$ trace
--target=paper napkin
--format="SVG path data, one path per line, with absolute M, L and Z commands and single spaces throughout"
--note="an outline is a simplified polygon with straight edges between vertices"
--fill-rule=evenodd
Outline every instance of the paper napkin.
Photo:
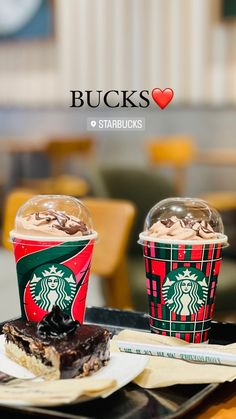
M 117 383 L 112 379 L 97 379 L 85 378 L 81 379 L 72 379 L 35 382 L 37 381 L 26 380 L 17 384 L 12 383 L 0 385 L 0 401 L 5 403 L 10 402 L 13 400 L 16 405 L 18 400 L 20 404 L 42 406 L 52 406 L 73 403 L 79 400 L 83 396 L 91 398 L 97 397 L 101 397 L 109 392 L 115 391 Z
M 195 363 L 177 359 L 157 357 L 158 356 L 150 356 L 149 361 L 141 374 L 134 379 L 134 382 L 140 386 L 146 388 L 157 388 L 180 384 L 189 384 L 222 383 L 226 381 L 233 381 L 236 377 L 236 367 L 199 363 Z M 173 346 L 188 345 L 191 347 L 206 347 L 208 351 L 211 349 L 224 352 L 228 352 L 236 354 L 236 344 L 232 344 L 224 346 L 220 345 L 202 344 L 190 344 L 180 339 L 143 332 L 138 332 L 129 330 L 125 330 L 113 338 L 112 343 L 112 351 L 120 351 L 116 345 L 116 340 L 136 342 L 150 344 L 160 344 Z M 141 357 L 144 355 L 138 355 Z

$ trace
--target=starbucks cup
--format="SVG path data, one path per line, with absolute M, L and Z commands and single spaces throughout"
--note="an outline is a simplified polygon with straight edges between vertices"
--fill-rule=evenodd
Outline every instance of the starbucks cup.
M 52 308 L 56 304 L 66 313 L 72 316 L 72 318 L 82 323 L 84 318 L 87 291 L 93 247 L 98 234 L 92 230 L 92 224 L 89 212 L 80 201 L 72 197 L 53 195 L 48 196 L 39 195 L 31 199 L 20 208 L 16 217 L 15 228 L 10 234 L 14 249 L 22 318 L 32 321 L 40 321 Z M 67 234 L 71 227 L 74 232 L 78 219 L 81 223 L 83 234 L 79 231 L 75 234 Z M 56 229 L 52 222 L 57 223 L 57 218 L 48 222 L 45 218 L 46 213 L 50 214 L 47 219 L 53 218 L 52 214 L 58 217 L 60 230 Z M 66 224 L 62 227 L 66 219 Z
M 223 233 L 223 225 L 219 213 L 203 201 L 197 199 L 183 198 L 175 198 L 162 201 L 151 209 L 146 218 L 144 232 L 140 234 L 139 242 L 142 246 L 146 273 L 146 286 L 149 308 L 150 327 L 152 332 L 181 339 L 194 343 L 207 342 L 209 334 L 215 304 L 217 280 L 220 269 L 223 248 L 227 246 L 227 237 Z M 173 217 L 183 220 L 190 219 L 192 225 L 194 220 L 207 222 L 216 231 L 215 237 L 210 239 L 204 239 L 198 236 L 193 240 L 179 240 L 174 237 L 155 237 L 155 233 L 150 236 L 150 227 L 155 223 L 161 220 L 165 223 Z

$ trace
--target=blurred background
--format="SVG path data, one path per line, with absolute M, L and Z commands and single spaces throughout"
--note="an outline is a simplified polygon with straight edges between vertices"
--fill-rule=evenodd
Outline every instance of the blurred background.
M 146 311 L 145 278 L 141 247 L 137 243 L 138 232 L 142 231 L 145 214 L 156 202 L 166 197 L 178 195 L 204 197 L 221 212 L 231 246 L 226 251 L 219 281 L 215 319 L 232 321 L 236 320 L 235 308 L 236 226 L 236 2 L 232 0 L 96 0 L 0 0 L 0 194 L 2 203 L 0 210 L 2 247 L 0 252 L 1 270 L 1 320 L 19 313 L 14 262 L 8 234 L 18 207 L 29 197 L 36 193 L 57 193 L 73 195 L 85 200 L 93 215 L 95 225 L 102 235 L 96 251 L 89 295 L 89 304 L 107 305 Z M 161 111 L 154 103 L 145 109 L 111 109 L 101 106 L 97 108 L 71 108 L 71 90 L 151 90 L 155 87 L 174 89 L 175 97 L 167 109 Z M 117 131 L 87 132 L 87 117 L 141 117 L 146 119 L 146 131 Z M 109 267 L 106 250 L 111 238 L 117 238 L 117 248 L 113 249 L 112 260 Z M 121 220 L 120 224 L 116 223 L 117 215 Z

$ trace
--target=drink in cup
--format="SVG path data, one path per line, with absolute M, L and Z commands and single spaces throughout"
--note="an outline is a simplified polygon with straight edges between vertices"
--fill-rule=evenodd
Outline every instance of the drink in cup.
M 192 198 L 169 198 L 158 203 L 148 213 L 145 221 L 144 230 L 140 235 L 139 243 L 143 246 L 143 251 L 146 273 L 146 280 L 149 309 L 150 327 L 152 332 L 160 334 L 179 338 L 194 343 L 207 342 L 214 309 L 217 282 L 222 256 L 222 249 L 227 246 L 227 237 L 223 233 L 223 224 L 219 213 L 204 201 Z
M 37 195 L 26 202 L 19 210 L 16 217 L 14 230 L 9 234 L 13 243 L 17 274 L 22 318 L 34 321 L 40 321 L 44 315 L 50 311 L 54 305 L 58 305 L 64 312 L 70 314 L 73 319 L 83 322 L 92 253 L 97 234 L 92 228 L 92 223 L 90 215 L 86 207 L 76 198 L 60 195 Z

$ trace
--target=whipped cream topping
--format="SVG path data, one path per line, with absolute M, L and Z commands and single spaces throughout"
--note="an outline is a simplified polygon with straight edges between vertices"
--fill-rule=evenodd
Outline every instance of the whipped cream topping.
M 213 229 L 209 223 L 205 220 L 195 220 L 186 217 L 182 219 L 177 218 L 175 215 L 167 219 L 160 220 L 153 224 L 148 231 L 144 232 L 148 235 L 155 238 L 161 238 L 168 239 L 172 238 L 176 240 L 200 240 L 213 239 L 218 237 L 218 235 Z
M 62 311 L 58 305 L 54 305 L 51 311 L 43 317 L 43 318 L 37 325 L 37 334 L 42 338 L 48 338 L 46 337 L 55 338 L 59 338 L 57 339 L 63 338 L 67 335 L 72 335 L 79 326 L 80 328 L 80 324 L 78 321 L 74 321 L 70 316 Z
M 54 236 L 81 236 L 86 235 L 91 233 L 86 224 L 78 218 L 74 216 L 66 214 L 64 211 L 46 210 L 47 211 L 37 212 L 24 217 L 19 217 L 17 221 L 17 232 L 22 234 L 42 236 L 47 236 L 45 235 Z

